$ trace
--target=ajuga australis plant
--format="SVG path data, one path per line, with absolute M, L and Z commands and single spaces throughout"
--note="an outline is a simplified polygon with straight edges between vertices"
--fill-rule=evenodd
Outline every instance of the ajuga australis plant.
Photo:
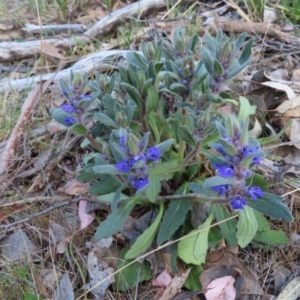
M 82 146 L 90 150 L 84 158 L 77 179 L 91 183 L 90 193 L 100 200 L 110 202 L 112 213 L 100 223 L 95 235 L 96 240 L 112 236 L 120 231 L 124 223 L 136 205 L 157 209 L 156 217 L 148 229 L 139 236 L 125 255 L 126 260 L 134 258 L 147 250 L 153 242 L 160 244 L 182 236 L 194 230 L 191 221 L 195 202 L 205 203 L 204 212 L 205 216 L 198 228 L 208 228 L 213 220 L 221 222 L 233 215 L 239 216 L 204 232 L 187 243 L 181 240 L 171 255 L 178 256 L 186 263 L 197 265 L 204 263 L 207 249 L 224 239 L 229 246 L 238 245 L 242 247 L 254 242 L 262 221 L 267 221 L 263 215 L 291 221 L 292 217 L 281 196 L 268 193 L 265 180 L 254 171 L 264 154 L 258 141 L 248 137 L 250 111 L 254 111 L 247 99 L 240 97 L 239 101 L 232 100 L 223 87 L 250 63 L 252 40 L 245 42 L 246 34 L 229 38 L 219 30 L 216 37 L 205 35 L 201 44 L 196 34 L 189 38 L 184 29 L 180 27 L 175 30 L 173 42 L 163 39 L 141 44 L 142 51 L 128 51 L 126 64 L 110 75 L 95 73 L 92 80 L 85 74 L 71 73 L 69 82 L 61 81 L 60 86 L 66 101 L 61 107 L 52 110 L 53 118 L 68 127 L 71 133 L 83 135 L 85 139 Z M 217 109 L 228 101 L 235 105 L 237 114 L 226 115 Z M 205 253 L 201 255 L 195 250 L 200 247 Z M 215 244 L 210 240 L 213 233 Z M 88 123 L 94 125 L 90 128 L 86 127 Z

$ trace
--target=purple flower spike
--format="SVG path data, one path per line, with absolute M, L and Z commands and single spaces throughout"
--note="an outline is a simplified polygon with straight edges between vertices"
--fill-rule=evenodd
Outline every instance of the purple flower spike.
M 73 117 L 69 116 L 66 116 L 64 120 L 64 124 L 67 126 L 70 126 L 76 123 L 76 121 Z
M 61 110 L 62 109 L 66 112 L 70 113 L 74 113 L 75 111 L 74 107 L 71 105 L 65 104 L 61 106 Z
M 245 192 L 250 196 L 252 200 L 256 200 L 256 199 L 264 197 L 263 196 L 263 192 L 260 187 L 255 186 L 251 186 L 253 187 L 247 187 L 245 188 Z
M 234 174 L 234 166 L 226 164 L 220 164 L 218 163 L 214 166 L 217 170 L 219 175 L 225 178 L 232 177 Z
M 156 147 L 151 147 L 153 148 L 150 148 L 146 151 L 145 155 L 148 160 L 155 161 L 161 156 L 161 154 L 158 148 Z
M 221 196 L 225 195 L 227 191 L 229 191 L 232 187 L 232 185 L 226 184 L 224 185 L 214 186 L 212 189 L 220 194 L 218 195 Z
M 240 195 L 234 195 L 236 196 L 231 196 L 229 197 L 231 206 L 235 209 L 237 210 L 238 209 L 243 209 L 244 207 L 247 203 L 246 199 Z
M 116 164 L 115 165 L 116 169 L 121 172 L 127 173 L 129 172 L 131 167 L 130 166 L 130 162 L 126 159 Z
M 252 163 L 257 165 L 260 164 L 261 157 L 256 155 L 256 157 L 255 155 L 252 159 Z

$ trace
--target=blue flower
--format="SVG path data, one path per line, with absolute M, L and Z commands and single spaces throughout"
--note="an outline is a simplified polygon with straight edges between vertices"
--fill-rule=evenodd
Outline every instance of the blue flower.
M 250 146 L 245 146 L 242 150 L 242 156 L 245 157 L 250 154 L 252 154 L 258 151 L 259 151 L 260 147 L 261 146 L 248 147 Z
M 260 164 L 261 157 L 257 155 L 253 157 L 251 163 L 256 164 L 256 165 Z
M 256 199 L 264 197 L 263 196 L 263 192 L 260 187 L 255 186 L 245 187 L 245 192 L 250 196 L 252 200 L 256 200 Z
M 128 173 L 130 171 L 131 167 L 129 160 L 125 159 L 120 162 L 116 164 L 115 165 L 116 169 L 121 172 Z
M 215 168 L 216 168 L 219 175 L 225 178 L 232 177 L 234 174 L 234 166 L 227 164 L 221 164 L 217 163 L 216 165 L 215 163 Z
M 79 97 L 80 100 L 89 100 L 93 97 L 89 94 L 80 94 Z
M 228 192 L 231 188 L 232 190 L 232 185 L 226 184 L 224 185 L 214 186 L 212 189 L 220 194 L 218 195 L 221 196 L 222 196 L 226 194 L 226 192 Z
M 64 120 L 64 124 L 67 126 L 70 126 L 76 123 L 76 121 L 73 117 L 69 116 L 66 116 Z
M 134 177 L 128 178 L 128 180 L 135 189 L 137 189 L 137 190 L 142 188 L 149 184 L 148 176 L 150 175 L 146 174 L 144 176 L 136 177 Z
M 145 155 L 148 160 L 155 161 L 161 156 L 161 154 L 158 148 L 156 147 L 151 147 L 153 148 L 150 148 L 146 151 Z
M 235 209 L 243 209 L 244 207 L 247 203 L 246 199 L 240 195 L 234 195 L 236 196 L 231 196 L 229 197 L 231 206 Z
M 74 113 L 75 111 L 74 107 L 71 105 L 65 104 L 61 106 L 61 110 L 62 108 L 65 112 Z
M 126 137 L 124 136 L 120 136 L 120 145 L 121 147 L 125 147 L 126 139 Z
M 242 169 L 239 173 L 241 177 L 246 178 L 250 177 L 252 174 L 252 172 L 251 171 L 246 169 Z

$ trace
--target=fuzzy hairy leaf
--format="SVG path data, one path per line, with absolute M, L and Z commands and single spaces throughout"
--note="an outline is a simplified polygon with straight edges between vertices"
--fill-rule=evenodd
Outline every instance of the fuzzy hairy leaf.
M 161 154 L 162 154 L 168 150 L 174 142 L 174 139 L 169 139 L 155 146 L 159 149 L 159 150 Z
M 210 53 L 206 48 L 202 47 L 200 47 L 200 51 L 203 63 L 204 63 L 205 67 L 209 74 L 214 74 L 214 66 L 213 68 L 214 63 L 214 59 Z
M 119 125 L 113 120 L 104 113 L 100 112 L 94 115 L 95 120 L 96 120 L 105 125 L 108 126 L 115 128 L 119 128 Z
M 101 174 L 118 174 L 120 173 L 114 165 L 100 165 L 93 167 L 93 171 L 96 173 Z
M 178 161 L 179 160 L 171 160 L 173 161 L 165 162 L 161 163 L 150 168 L 149 169 L 150 177 L 154 177 L 158 179 L 159 180 L 167 180 L 171 178 L 172 178 L 174 172 L 178 171 L 180 168 Z
M 279 196 L 267 193 L 264 193 L 262 199 L 248 201 L 248 206 L 274 219 L 281 218 L 289 222 L 293 221 L 293 217 L 287 206 L 286 206 L 282 203 L 283 199 L 281 196 Z
M 205 188 L 211 188 L 215 186 L 227 184 L 234 184 L 235 182 L 235 180 L 231 178 L 224 178 L 220 176 L 214 176 L 210 178 L 209 178 L 204 181 L 203 186 Z
M 164 215 L 160 228 L 157 238 L 157 244 L 160 245 L 164 242 L 168 240 L 177 230 L 180 226 L 184 223 L 187 212 L 192 209 L 192 207 L 189 201 L 189 200 L 184 198 L 184 195 L 182 195 L 183 198 L 179 200 L 175 200 L 171 201 Z
M 244 209 L 238 210 L 239 220 L 237 224 L 237 231 L 236 235 L 238 243 L 242 248 L 246 247 L 251 241 L 257 233 L 258 225 L 254 214 L 252 208 L 245 206 Z
M 209 187 L 208 188 L 203 186 L 203 184 L 195 183 L 197 182 L 191 182 L 188 187 L 194 193 L 207 195 L 205 196 L 217 196 L 218 194 Z

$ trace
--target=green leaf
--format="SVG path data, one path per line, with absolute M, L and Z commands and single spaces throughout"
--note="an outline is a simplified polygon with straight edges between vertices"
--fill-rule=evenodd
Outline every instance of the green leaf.
M 139 196 L 133 196 L 128 202 L 118 208 L 115 212 L 110 214 L 98 227 L 94 236 L 94 240 L 98 241 L 104 238 L 107 238 L 115 234 L 120 230 L 136 203 L 139 198 Z
M 24 299 L 22 300 L 41 300 L 43 299 L 38 296 L 30 292 L 26 292 L 25 296 L 24 294 Z
M 180 126 L 178 130 L 178 135 L 180 139 L 184 141 L 188 144 L 194 147 L 195 147 L 196 143 L 192 135 L 189 131 L 186 126 Z
M 70 115 L 71 114 L 69 114 L 62 109 L 60 108 L 55 108 L 50 110 L 52 115 L 53 119 L 59 123 L 67 127 L 68 126 L 66 126 L 64 121 L 66 117 Z
M 225 150 L 229 155 L 234 156 L 238 153 L 237 152 L 235 145 L 222 138 L 219 138 L 218 140 L 220 144 L 224 147 Z
M 235 235 L 236 229 L 235 221 L 234 218 L 220 224 L 219 225 L 221 232 L 226 242 L 229 247 L 233 247 L 236 246 L 236 233 Z M 218 222 L 224 221 L 232 216 L 226 208 L 219 204 L 215 204 L 213 207 L 213 211 L 214 215 Z
M 99 112 L 94 115 L 94 119 L 107 126 L 109 126 L 115 128 L 119 128 L 119 125 L 113 120 L 109 117 L 108 118 L 107 114 Z
M 199 278 L 202 272 L 203 272 L 203 267 L 200 265 L 196 265 L 198 266 L 193 266 L 184 284 L 184 285 L 188 290 L 193 291 L 199 291 L 201 290 L 201 286 Z
M 174 139 L 169 139 L 155 146 L 159 149 L 159 150 L 161 154 L 162 154 L 168 150 L 174 142 Z
M 269 186 L 269 182 L 267 181 L 263 175 L 257 173 L 253 173 L 253 177 L 252 175 L 251 177 L 246 179 L 247 186 L 248 185 L 257 186 L 263 189 L 264 190 Z
M 240 64 L 243 64 L 247 62 L 251 54 L 252 45 L 253 43 L 253 39 L 251 38 L 246 44 L 240 57 L 238 60 Z
M 125 154 L 123 149 L 120 146 L 120 145 L 115 142 L 110 142 L 110 148 L 113 154 L 113 155 L 117 162 L 119 162 L 126 158 L 126 154 Z
M 121 192 L 124 187 L 125 186 L 122 186 L 118 188 L 114 194 L 113 201 L 112 199 L 111 206 L 112 212 L 115 212 L 117 210 L 118 204 L 121 198 Z
M 121 83 L 121 84 L 125 89 L 126 91 L 139 108 L 140 109 L 141 109 L 142 103 L 142 99 L 138 90 L 133 86 L 124 82 Z
M 205 262 L 206 255 L 208 247 L 208 236 L 210 228 L 209 227 L 211 223 L 213 218 L 213 214 L 211 214 L 203 224 L 198 227 L 198 229 L 191 231 L 189 234 L 195 233 L 191 236 L 185 237 L 178 243 L 178 254 L 181 259 L 186 263 L 190 263 L 195 265 L 199 265 Z M 201 232 L 198 231 L 203 229 Z
M 150 181 L 150 185 L 147 188 L 145 194 L 148 199 L 152 202 L 154 203 L 161 190 L 161 183 L 159 179 L 151 176 L 149 180 Z
M 214 196 L 214 197 L 218 195 L 217 192 L 213 191 L 210 187 L 208 188 L 204 187 L 203 184 L 195 183 L 197 182 L 193 182 L 189 184 L 189 188 L 192 192 L 209 196 Z
M 286 236 L 283 231 L 279 230 L 267 230 L 265 231 L 257 232 L 252 242 L 252 243 L 265 247 L 274 246 L 272 247 L 278 246 L 285 245 L 289 244 L 289 240 Z
M 219 77 L 223 75 L 224 71 L 224 70 L 221 64 L 218 60 L 214 59 L 213 66 L 214 72 L 217 77 Z
M 168 180 L 172 178 L 174 173 L 181 169 L 181 168 L 179 165 L 178 160 L 171 160 L 173 161 L 165 162 L 164 162 L 149 168 L 149 171 L 150 177 L 155 177 L 161 181 L 164 180 Z
M 95 173 L 102 174 L 118 174 L 121 172 L 113 165 L 100 165 L 96 166 L 92 168 Z
M 80 135 L 84 135 L 88 133 L 88 132 L 87 128 L 84 125 L 80 124 L 76 124 L 71 127 L 70 128 L 70 132 L 73 134 Z
M 144 261 L 144 263 L 136 262 L 132 264 L 128 265 L 133 260 L 126 260 L 125 257 L 128 250 L 124 248 L 121 251 L 118 265 L 117 269 L 119 270 L 125 266 L 125 268 L 115 274 L 115 281 L 112 286 L 113 286 L 114 290 L 125 292 L 125 291 L 133 288 L 139 284 L 140 282 L 150 280 L 152 276 L 151 270 L 148 262 Z
M 183 198 L 179 200 L 175 200 L 171 201 L 164 215 L 160 228 L 157 238 L 157 244 L 160 245 L 164 242 L 168 240 L 177 230 L 180 226 L 184 223 L 187 212 L 192 209 L 192 207 L 188 199 L 184 199 L 184 193 L 182 196 Z
M 206 48 L 202 47 L 200 47 L 200 51 L 203 63 L 204 63 L 205 67 L 209 74 L 214 74 L 214 69 L 213 67 L 214 63 L 214 59 L 210 53 Z
M 217 228 L 213 227 L 211 227 L 209 232 L 208 239 L 209 247 L 211 248 L 215 248 L 218 244 L 220 242 L 223 240 L 223 236 L 219 230 Z
M 97 199 L 97 200 L 112 203 L 116 193 L 115 192 L 111 192 L 113 193 L 110 193 L 98 196 Z M 119 201 L 127 200 L 131 198 L 130 197 L 126 195 L 121 193 Z
M 257 220 L 258 228 L 257 230 L 260 231 L 265 231 L 270 229 L 269 223 L 267 219 L 259 212 L 255 210 L 253 211 L 256 219 Z
M 248 118 L 251 115 L 255 114 L 256 110 L 256 105 L 250 105 L 250 103 L 248 99 L 242 96 L 239 97 L 240 107 L 238 117 L 239 121 L 241 121 Z
M 119 181 L 116 178 L 109 176 L 92 185 L 89 191 L 90 194 L 93 195 L 98 195 L 107 194 L 116 191 L 121 185 Z
M 266 145 L 273 142 L 274 141 L 275 141 L 282 135 L 286 132 L 287 128 L 289 128 L 291 125 L 293 121 L 294 120 L 289 120 L 287 123 L 276 135 L 264 138 L 259 138 L 258 141 L 261 145 Z
M 151 86 L 148 87 L 147 91 L 146 106 L 146 110 L 147 114 L 148 114 L 156 108 L 158 107 L 158 103 L 159 99 L 158 93 L 155 89 L 155 87 L 151 85 Z
M 214 176 L 210 178 L 209 178 L 204 181 L 203 186 L 205 188 L 211 188 L 215 186 L 227 184 L 234 184 L 235 182 L 235 180 L 231 178 L 226 178 L 219 176 Z
M 161 201 L 158 215 L 157 217 L 150 227 L 143 232 L 137 239 L 128 252 L 126 253 L 125 258 L 126 259 L 136 258 L 138 255 L 144 252 L 150 247 L 153 240 L 158 229 L 164 210 L 164 205 Z
M 237 233 L 236 235 L 238 243 L 242 248 L 246 247 L 251 241 L 254 237 L 257 232 L 258 226 L 255 216 L 252 209 L 250 207 L 246 206 L 242 209 L 238 211 L 239 219 L 238 223 L 237 224 Z
M 293 217 L 287 206 L 283 205 L 282 200 L 283 202 L 283 198 L 280 196 L 275 195 L 267 193 L 264 192 L 263 197 L 262 199 L 248 201 L 248 206 L 274 219 L 281 218 L 289 222 L 293 221 Z

